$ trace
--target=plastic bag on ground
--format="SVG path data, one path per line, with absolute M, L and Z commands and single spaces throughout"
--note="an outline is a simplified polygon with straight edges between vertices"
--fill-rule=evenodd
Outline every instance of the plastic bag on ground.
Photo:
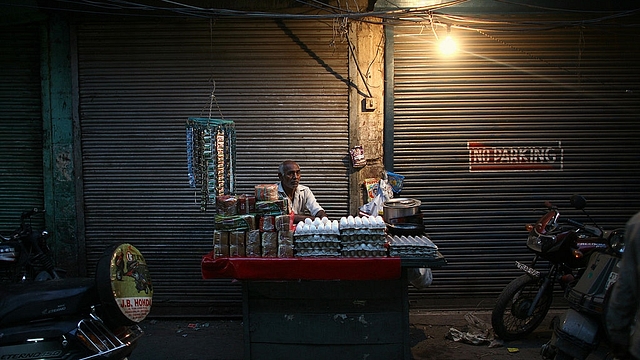
M 411 284 L 418 289 L 424 289 L 430 286 L 433 280 L 432 272 L 430 268 L 408 268 L 407 273 L 408 279 Z

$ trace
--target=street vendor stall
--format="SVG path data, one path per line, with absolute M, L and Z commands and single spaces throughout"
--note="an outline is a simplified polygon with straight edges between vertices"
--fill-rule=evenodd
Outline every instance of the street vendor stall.
M 244 359 L 357 359 L 411 359 L 409 339 L 408 269 L 429 269 L 444 265 L 445 261 L 437 247 L 425 234 L 418 202 L 408 199 L 384 205 L 393 218 L 380 216 L 377 208 L 366 214 L 330 220 L 326 217 L 306 218 L 294 225 L 295 213 L 292 208 L 293 195 L 280 196 L 278 184 L 256 184 L 254 194 L 233 195 L 233 177 L 226 175 L 234 162 L 233 151 L 233 126 L 228 122 L 194 119 L 188 123 L 189 152 L 191 183 L 202 187 L 202 210 L 215 203 L 215 229 L 213 235 L 213 250 L 202 258 L 202 276 L 206 279 L 233 279 L 241 281 L 243 298 Z M 298 187 L 299 169 L 296 164 L 289 163 L 291 183 Z
M 447 262 L 425 235 L 415 238 L 384 235 L 389 252 L 398 256 L 378 255 L 374 257 L 349 257 L 345 256 L 327 257 L 315 256 L 280 258 L 217 257 L 213 251 L 202 258 L 202 274 L 205 279 L 218 278 L 236 279 L 242 282 L 243 301 L 244 359 L 410 359 L 408 287 L 407 268 L 430 268 L 442 266 Z M 414 246 L 422 256 L 407 256 Z M 427 246 L 426 241 L 430 242 L 428 251 L 421 251 Z M 394 242 L 399 246 L 394 249 Z

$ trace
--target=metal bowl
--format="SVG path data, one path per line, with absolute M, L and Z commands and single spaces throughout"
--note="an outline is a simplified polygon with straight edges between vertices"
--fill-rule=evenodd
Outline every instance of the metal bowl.
M 383 217 L 385 222 L 389 223 L 393 219 L 397 218 L 408 217 L 418 214 L 420 210 L 421 201 L 416 199 L 408 198 L 395 198 L 384 202 L 383 207 Z

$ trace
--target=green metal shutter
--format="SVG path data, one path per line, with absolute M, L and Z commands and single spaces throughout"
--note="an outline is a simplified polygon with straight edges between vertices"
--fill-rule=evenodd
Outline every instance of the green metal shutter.
M 393 164 L 396 172 L 406 176 L 402 196 L 420 199 L 427 230 L 450 264 L 434 273 L 434 285 L 427 291 L 411 294 L 415 306 L 444 305 L 439 299 L 465 299 L 472 306 L 491 306 L 484 299 L 495 299 L 504 286 L 519 273 L 515 268 L 514 261 L 529 261 L 533 254 L 527 250 L 525 224 L 535 221 L 539 215 L 532 210 L 542 207 L 544 200 L 550 200 L 560 207 L 562 215 L 588 220 L 569 205 L 570 194 L 581 193 L 588 198 L 588 212 L 604 227 L 622 226 L 630 216 L 640 209 L 640 124 L 640 49 L 637 30 L 633 28 L 564 28 L 535 32 L 499 32 L 452 29 L 452 35 L 458 39 L 461 51 L 453 58 L 444 58 L 437 53 L 437 44 L 429 26 L 405 25 L 393 28 L 394 82 Z M 471 171 L 468 142 L 521 145 L 550 144 L 563 149 L 562 168 L 554 171 Z M 455 307 L 458 302 L 449 300 L 445 303 Z
M 109 241 L 131 241 L 147 256 L 155 283 L 154 309 L 167 308 L 170 314 L 185 314 L 239 312 L 241 301 L 240 287 L 229 280 L 201 281 L 200 264 L 202 256 L 212 250 L 213 212 L 200 213 L 199 199 L 188 183 L 186 158 L 185 123 L 188 117 L 222 117 L 236 122 L 237 144 L 237 193 L 252 193 L 255 184 L 277 182 L 277 164 L 288 158 L 298 160 L 302 169 L 302 183 L 311 187 L 329 214 L 337 216 L 348 212 L 348 185 L 346 156 L 348 149 L 347 46 L 336 37 L 330 24 L 318 22 L 257 20 L 175 21 L 131 21 L 82 23 L 78 27 L 79 84 L 87 254 L 91 265 Z
M 0 110 L 0 172 L 0 233 L 8 235 L 19 225 L 21 212 L 34 207 L 42 208 L 44 203 L 43 186 L 43 156 L 42 152 L 43 132 L 41 105 L 40 60 L 40 25 L 7 26 L 0 28 Z M 44 223 L 42 217 L 34 218 L 35 225 Z

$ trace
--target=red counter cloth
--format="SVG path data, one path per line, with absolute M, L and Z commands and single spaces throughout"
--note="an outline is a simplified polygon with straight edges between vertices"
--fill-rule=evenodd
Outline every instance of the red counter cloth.
M 399 279 L 401 275 L 401 261 L 399 257 L 376 258 L 221 258 L 213 259 L 213 252 L 203 256 L 202 265 L 202 275 L 204 279 L 225 278 L 244 280 L 370 280 Z

